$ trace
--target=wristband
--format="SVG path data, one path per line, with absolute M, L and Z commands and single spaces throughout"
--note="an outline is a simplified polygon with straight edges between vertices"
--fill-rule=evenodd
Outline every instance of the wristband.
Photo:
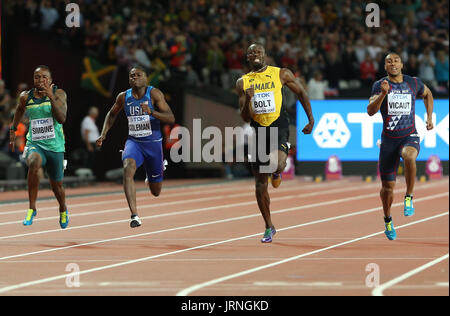
M 11 124 L 10 130 L 17 131 L 17 127 L 16 127 L 12 125 Z

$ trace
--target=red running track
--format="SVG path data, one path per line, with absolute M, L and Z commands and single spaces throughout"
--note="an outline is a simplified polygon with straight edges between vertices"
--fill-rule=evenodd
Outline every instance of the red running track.
M 152 197 L 142 183 L 138 183 L 138 209 L 144 225 L 136 229 L 129 228 L 129 212 L 121 186 L 114 185 L 83 189 L 67 189 L 70 223 L 66 230 L 59 229 L 57 202 L 53 199 L 38 200 L 38 214 L 32 226 L 24 227 L 22 222 L 28 202 L 5 203 L 5 199 L 26 199 L 26 191 L 2 196 L 0 207 L 0 295 L 193 295 L 197 296 L 344 295 L 449 295 L 448 281 L 449 277 L 449 183 L 447 177 L 442 180 L 416 184 L 414 195 L 416 214 L 410 218 L 403 217 L 402 202 L 405 189 L 404 179 L 398 178 L 393 208 L 393 217 L 398 235 L 397 241 L 388 241 L 383 233 L 384 229 L 378 182 L 366 183 L 352 178 L 334 182 L 313 183 L 297 179 L 286 181 L 277 189 L 270 188 L 272 216 L 278 232 L 272 244 L 260 244 L 264 226 L 255 201 L 253 181 L 220 182 L 200 181 L 167 182 L 160 197 Z M 47 192 L 42 192 L 40 197 L 52 196 Z

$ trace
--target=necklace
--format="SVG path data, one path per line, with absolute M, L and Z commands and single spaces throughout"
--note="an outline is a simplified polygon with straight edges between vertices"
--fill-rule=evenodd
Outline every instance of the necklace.
M 267 65 L 265 65 L 259 69 L 255 71 L 252 72 L 254 73 L 261 72 L 263 69 L 267 67 Z

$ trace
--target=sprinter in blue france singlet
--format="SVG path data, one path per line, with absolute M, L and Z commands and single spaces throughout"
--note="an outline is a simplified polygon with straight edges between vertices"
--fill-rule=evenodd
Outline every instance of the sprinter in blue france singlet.
M 385 234 L 389 240 L 395 240 L 397 236 L 391 217 L 391 208 L 394 197 L 394 190 L 399 162 L 402 157 L 404 164 L 406 191 L 404 201 L 404 216 L 412 216 L 415 211 L 412 200 L 416 174 L 416 160 L 420 150 L 420 138 L 415 127 L 415 104 L 417 97 L 422 97 L 427 111 L 426 130 L 433 129 L 432 115 L 433 111 L 433 97 L 431 92 L 425 84 L 418 78 L 402 74 L 403 65 L 400 55 L 390 52 L 385 58 L 384 67 L 388 75 L 374 83 L 366 112 L 371 116 L 380 111 L 383 119 L 383 131 L 381 137 L 379 160 L 379 169 L 382 185 L 380 192 L 384 215 L 385 227 Z

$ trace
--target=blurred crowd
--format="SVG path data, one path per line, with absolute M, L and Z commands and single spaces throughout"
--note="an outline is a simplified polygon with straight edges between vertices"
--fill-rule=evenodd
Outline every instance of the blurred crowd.
M 80 0 L 81 28 L 66 28 L 65 21 L 67 14 L 65 7 L 70 1 L 26 0 L 7 2 L 6 12 L 25 25 L 56 36 L 62 44 L 70 46 L 74 49 L 83 49 L 87 55 L 95 57 L 105 64 L 117 64 L 129 67 L 140 65 L 150 73 L 163 79 L 175 75 L 182 75 L 187 83 L 198 86 L 209 84 L 220 86 L 226 89 L 234 89 L 236 80 L 246 71 L 245 52 L 250 43 L 259 42 L 265 46 L 269 64 L 290 68 L 305 85 L 315 98 L 323 98 L 328 95 L 337 95 L 341 89 L 370 87 L 373 81 L 384 76 L 383 58 L 388 50 L 401 53 L 405 67 L 404 72 L 421 78 L 435 91 L 448 93 L 449 67 L 449 21 L 447 0 L 407 0 L 377 1 L 380 7 L 380 27 L 366 27 L 365 2 L 346 0 L 308 0 L 298 1 L 280 0 L 276 1 L 198 0 L 187 1 L 179 0 Z

